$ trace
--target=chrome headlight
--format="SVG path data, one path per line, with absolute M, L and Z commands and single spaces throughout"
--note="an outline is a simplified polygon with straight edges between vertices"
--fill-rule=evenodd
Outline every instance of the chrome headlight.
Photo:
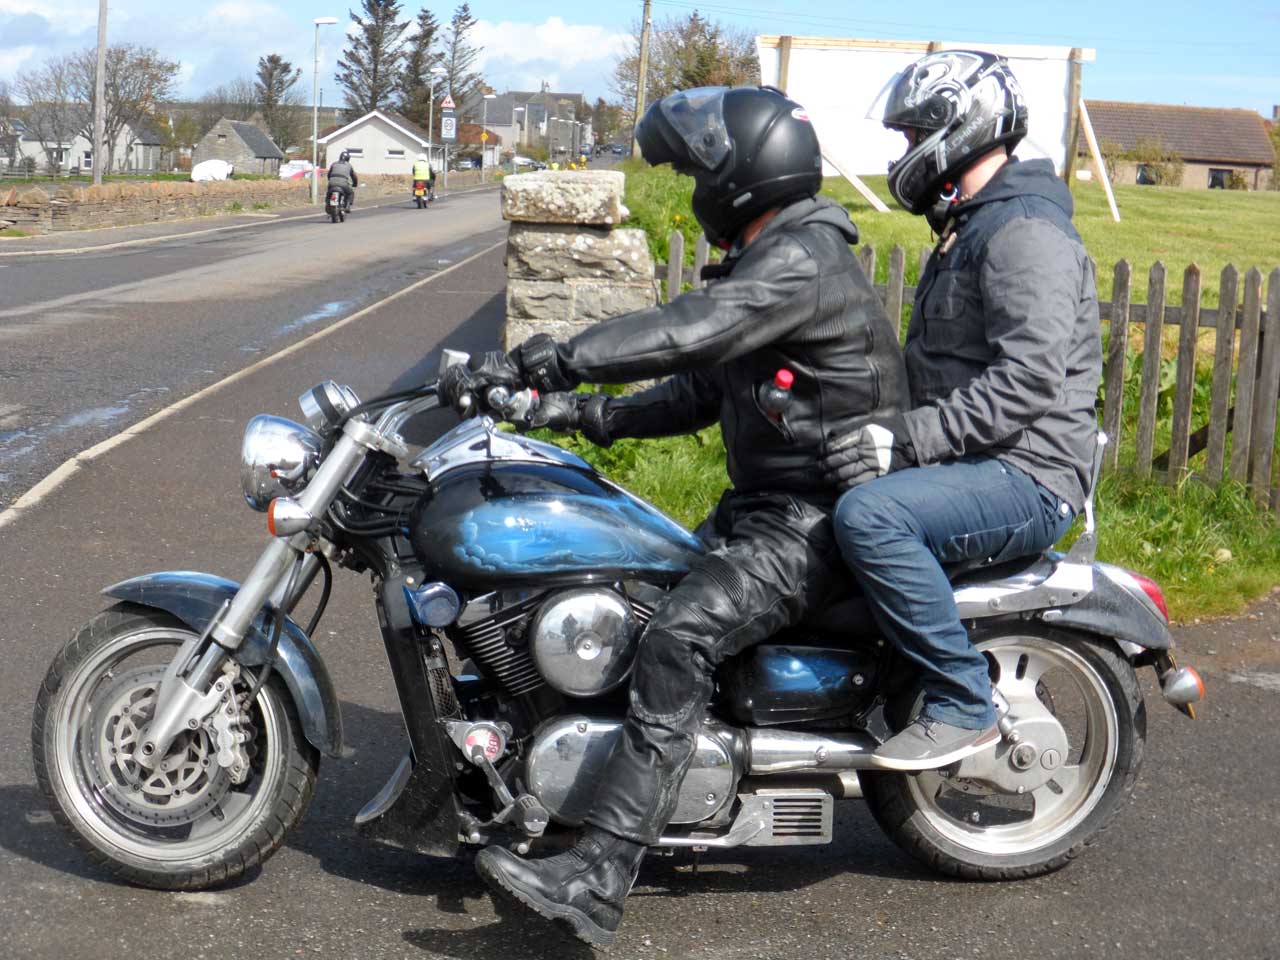
M 291 496 L 300 492 L 311 478 L 321 459 L 323 440 L 319 435 L 301 424 L 279 417 L 261 415 L 253 418 L 246 427 L 241 451 L 241 477 L 243 493 L 249 506 L 256 511 L 266 511 L 272 499 L 281 496 Z
M 328 436 L 342 418 L 359 404 L 359 398 L 350 387 L 336 384 L 333 380 L 327 380 L 299 395 L 298 401 L 307 425 L 313 430 L 324 436 Z

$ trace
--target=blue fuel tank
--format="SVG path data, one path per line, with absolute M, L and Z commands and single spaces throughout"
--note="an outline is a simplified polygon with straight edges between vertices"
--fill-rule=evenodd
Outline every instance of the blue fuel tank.
M 465 590 L 511 589 L 526 585 L 544 588 L 564 583 L 636 579 L 667 584 L 680 578 L 705 548 L 698 538 L 651 505 L 606 480 L 568 454 L 559 462 L 494 461 L 471 463 L 448 470 L 431 483 L 430 495 L 423 499 L 412 518 L 411 540 L 430 575 Z

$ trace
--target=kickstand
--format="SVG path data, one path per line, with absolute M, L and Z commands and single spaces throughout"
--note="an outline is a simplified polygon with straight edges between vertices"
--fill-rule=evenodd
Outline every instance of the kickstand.
M 696 876 L 699 868 L 702 854 L 706 851 L 707 847 L 692 847 L 692 854 L 691 875 Z

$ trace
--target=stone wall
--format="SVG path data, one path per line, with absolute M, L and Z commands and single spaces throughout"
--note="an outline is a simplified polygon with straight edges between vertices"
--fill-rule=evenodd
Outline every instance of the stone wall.
M 653 264 L 644 230 L 617 228 L 628 215 L 622 200 L 625 175 L 616 171 L 545 171 L 506 177 L 502 189 L 502 214 L 511 223 L 507 248 L 507 303 L 504 344 L 509 349 L 537 332 L 564 339 L 601 320 L 654 305 L 658 300 Z
M 250 212 L 305 207 L 310 204 L 308 182 L 290 180 L 231 180 L 218 182 L 149 181 L 108 183 L 100 187 L 72 184 L 58 185 L 52 196 L 39 186 L 0 189 L 0 230 L 10 227 L 34 234 L 171 221 L 218 214 Z M 403 194 L 408 203 L 411 180 L 406 176 L 368 176 L 361 179 L 357 195 L 357 211 L 363 203 Z M 479 181 L 476 174 L 450 174 L 450 190 Z

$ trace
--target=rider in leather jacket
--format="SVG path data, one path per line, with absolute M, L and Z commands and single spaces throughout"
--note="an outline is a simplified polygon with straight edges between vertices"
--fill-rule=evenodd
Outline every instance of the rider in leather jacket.
M 334 162 L 327 171 L 328 183 L 330 187 L 338 187 L 342 190 L 344 198 L 344 208 L 349 210 L 354 202 L 355 189 L 358 185 L 358 177 L 350 161 L 350 154 L 344 150 L 340 155 L 339 160 Z
M 843 208 L 818 197 L 822 155 L 804 110 L 775 89 L 711 88 L 670 95 L 651 107 L 636 130 L 645 160 L 694 175 L 693 210 L 709 239 L 728 251 L 712 282 L 662 305 L 599 323 L 562 344 L 539 334 L 506 355 L 495 352 L 448 370 L 441 384 L 442 396 L 466 410 L 493 385 L 537 387 L 542 401 L 528 426 L 581 431 L 596 443 L 690 432 L 720 421 L 733 486 L 698 531 L 710 548 L 656 611 L 641 640 L 631 685 L 630 708 L 581 838 L 567 854 L 528 862 L 497 846 L 482 850 L 476 867 L 490 885 L 548 917 L 567 919 L 587 942 L 611 943 L 644 850 L 657 840 L 673 812 L 720 662 L 799 621 L 847 581 L 829 519 L 835 491 L 818 469 L 823 440 L 869 414 L 902 411 L 907 403 L 905 372 L 893 326 L 850 250 L 858 235 Z M 666 381 L 632 396 L 565 392 L 582 383 L 634 382 L 665 376 Z M 793 376 L 789 401 L 780 412 L 762 402 L 761 392 L 782 368 Z

